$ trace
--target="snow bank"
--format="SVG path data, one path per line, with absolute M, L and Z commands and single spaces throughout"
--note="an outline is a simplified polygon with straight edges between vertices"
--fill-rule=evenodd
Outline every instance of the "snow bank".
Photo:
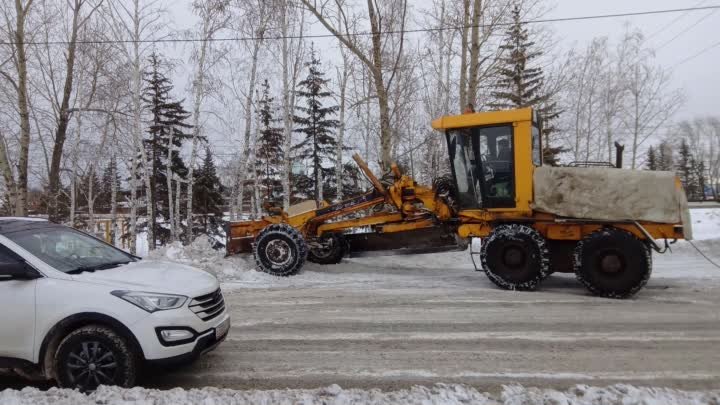
M 199 268 L 208 272 L 214 275 L 222 282 L 231 280 L 235 281 L 255 278 L 256 274 L 261 274 L 254 270 L 254 263 L 251 256 L 234 256 L 226 258 L 224 250 L 214 250 L 211 245 L 207 237 L 203 236 L 195 239 L 193 243 L 187 246 L 183 246 L 180 242 L 175 242 L 149 253 L 147 257 L 151 259 L 167 260 L 184 264 Z
M 257 390 L 242 391 L 214 388 L 185 390 L 178 388 L 166 391 L 139 388 L 127 389 L 103 386 L 88 396 L 75 391 L 52 388 L 45 392 L 34 388 L 26 388 L 21 391 L 7 390 L 0 392 L 0 405 L 97 405 L 184 405 L 297 404 L 303 405 L 318 404 L 328 405 L 371 404 L 377 405 L 394 404 L 450 405 L 457 404 L 500 405 L 550 404 L 575 405 L 595 404 L 612 405 L 673 405 L 716 404 L 720 402 L 720 391 L 697 392 L 683 391 L 661 388 L 646 388 L 627 385 L 616 385 L 605 388 L 578 385 L 566 391 L 524 387 L 519 385 L 504 386 L 502 393 L 498 396 L 480 392 L 469 386 L 440 384 L 430 387 L 415 386 L 409 389 L 384 392 L 379 390 L 343 389 L 336 385 L 323 388 L 307 390 L 292 389 L 263 391 Z
M 695 240 L 720 239 L 720 208 L 694 208 L 690 210 L 693 232 L 693 236 Z

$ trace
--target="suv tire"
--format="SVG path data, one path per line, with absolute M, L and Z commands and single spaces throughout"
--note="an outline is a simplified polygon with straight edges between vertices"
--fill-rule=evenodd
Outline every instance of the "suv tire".
M 76 388 L 84 392 L 95 390 L 100 385 L 114 385 L 129 388 L 135 384 L 138 368 L 138 360 L 137 355 L 125 339 L 109 328 L 101 325 L 91 325 L 77 329 L 66 336 L 61 342 L 55 356 L 54 365 L 58 386 L 65 388 Z

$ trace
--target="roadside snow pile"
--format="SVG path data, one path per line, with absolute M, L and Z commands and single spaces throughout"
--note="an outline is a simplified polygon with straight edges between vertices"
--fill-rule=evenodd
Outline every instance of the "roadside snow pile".
M 295 390 L 291 389 L 262 391 L 256 390 L 246 391 L 212 388 L 186 390 L 178 388 L 166 391 L 139 388 L 127 389 L 103 386 L 88 396 L 75 391 L 53 388 L 45 392 L 32 388 L 26 388 L 21 391 L 7 390 L 0 392 L 0 405 L 38 405 L 42 404 L 65 405 L 183 405 L 298 404 L 307 405 L 314 404 L 333 405 L 366 404 L 382 405 L 397 404 L 449 405 L 456 404 L 503 405 L 548 404 L 578 405 L 593 404 L 613 405 L 656 404 L 671 405 L 716 404 L 720 402 L 720 391 L 691 392 L 660 388 L 639 388 L 628 385 L 618 385 L 602 388 L 579 385 L 565 391 L 523 387 L 518 385 L 505 386 L 499 398 L 467 386 L 439 384 L 431 387 L 416 386 L 409 389 L 385 392 L 379 390 L 343 389 L 337 385 L 311 390 Z
M 214 250 L 206 237 L 197 237 L 191 245 L 185 246 L 179 242 L 175 242 L 149 253 L 147 258 L 153 260 L 166 260 L 180 263 L 199 268 L 209 272 L 217 277 L 221 282 L 229 280 L 235 280 L 243 278 L 242 273 L 250 272 L 255 273 L 254 264 L 240 256 L 235 256 L 228 258 L 224 257 L 225 253 L 224 250 Z
M 694 238 L 698 240 L 713 239 L 720 239 L 720 208 L 696 208 L 690 210 Z

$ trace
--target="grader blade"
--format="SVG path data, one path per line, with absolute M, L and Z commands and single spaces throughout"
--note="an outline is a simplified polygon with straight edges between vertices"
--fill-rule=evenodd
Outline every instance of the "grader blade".
M 366 233 L 346 234 L 345 238 L 349 246 L 349 257 L 382 256 L 434 253 L 449 251 L 464 251 L 468 245 L 458 238 L 457 234 L 444 227 L 437 227 L 390 233 Z

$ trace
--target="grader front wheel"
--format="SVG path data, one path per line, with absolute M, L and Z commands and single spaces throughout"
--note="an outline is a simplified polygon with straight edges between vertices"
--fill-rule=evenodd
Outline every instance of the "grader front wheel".
M 487 239 L 483 240 L 481 251 L 481 261 L 484 270 L 489 279 L 499 287 L 510 290 L 534 290 L 550 271 L 549 251 L 544 238 L 534 229 L 526 225 L 514 224 L 498 226 Z
M 577 244 L 574 254 L 574 260 L 576 276 L 581 283 L 594 295 L 610 298 L 627 298 L 632 296 L 640 290 L 647 282 L 651 275 L 652 263 L 650 250 L 643 242 L 627 231 L 611 228 L 604 228 L 587 236 Z
M 254 258 L 259 269 L 267 273 L 278 276 L 290 276 L 296 274 L 302 267 L 306 259 L 307 253 L 307 247 L 302 235 L 296 229 L 289 225 L 285 224 L 274 224 L 268 226 L 259 233 L 255 240 L 253 247 Z

